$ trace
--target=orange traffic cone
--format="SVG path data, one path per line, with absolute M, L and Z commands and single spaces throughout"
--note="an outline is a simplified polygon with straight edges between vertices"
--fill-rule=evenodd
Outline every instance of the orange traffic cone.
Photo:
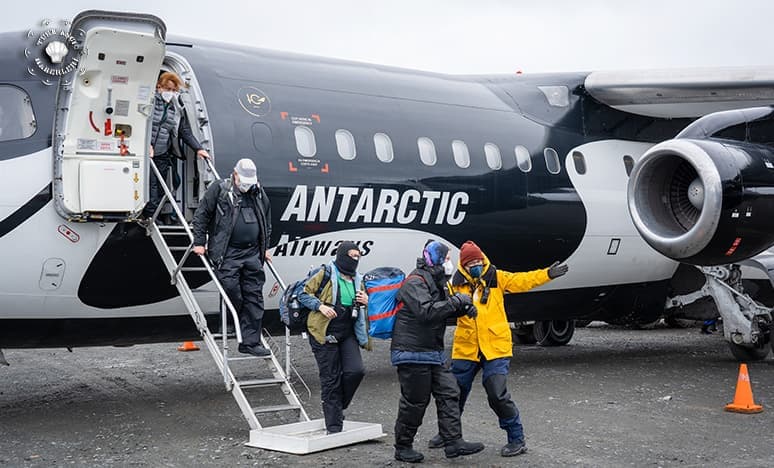
M 182 352 L 193 351 L 197 351 L 200 349 L 194 342 L 190 341 L 187 341 L 177 348 L 178 351 Z
M 763 411 L 763 407 L 754 403 L 749 376 L 746 364 L 741 364 L 739 372 L 735 396 L 733 402 L 725 406 L 725 410 L 727 411 L 743 413 L 759 413 Z

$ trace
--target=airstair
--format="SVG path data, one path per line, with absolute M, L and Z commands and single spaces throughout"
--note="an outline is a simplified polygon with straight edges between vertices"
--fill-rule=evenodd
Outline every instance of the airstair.
M 286 329 L 284 369 L 277 357 L 279 348 L 269 336 L 263 333 L 261 339 L 265 348 L 270 350 L 271 354 L 265 357 L 242 355 L 232 356 L 228 353 L 235 344 L 229 342 L 228 329 L 229 317 L 234 327 L 236 343 L 242 342 L 237 312 L 225 292 L 206 256 L 193 255 L 200 260 L 200 265 L 196 266 L 196 258 L 192 258 L 193 246 L 193 236 L 192 231 L 166 182 L 160 176 L 158 169 L 151 159 L 150 166 L 165 192 L 156 211 L 147 223 L 146 229 L 170 274 L 171 281 L 176 287 L 221 375 L 226 388 L 233 396 L 250 428 L 249 446 L 259 448 L 297 454 L 306 454 L 352 444 L 385 436 L 380 424 L 345 421 L 342 432 L 327 435 L 323 419 L 310 420 L 289 377 L 293 371 L 302 385 L 306 385 L 292 366 L 290 360 L 290 333 Z M 214 334 L 210 331 L 205 314 L 195 294 L 188 285 L 185 274 L 191 272 L 207 272 L 212 280 L 220 307 L 222 333 Z M 264 361 L 272 377 L 256 378 L 234 376 L 237 365 L 246 361 Z M 284 404 L 251 404 L 252 389 L 278 388 L 284 397 Z M 270 426 L 261 424 L 260 417 L 297 412 L 297 422 Z M 178 221 L 179 225 L 158 225 L 156 221 L 166 202 L 170 202 Z M 284 291 L 286 285 L 270 261 L 265 264 Z M 220 178 L 210 160 L 205 160 L 216 181 Z

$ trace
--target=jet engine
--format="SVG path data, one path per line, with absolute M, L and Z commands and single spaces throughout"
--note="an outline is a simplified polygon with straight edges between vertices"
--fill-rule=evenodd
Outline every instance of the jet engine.
M 774 244 L 774 147 L 768 142 L 774 142 L 774 111 L 770 106 L 710 114 L 692 123 L 675 138 L 655 145 L 644 154 L 633 168 L 628 186 L 628 206 L 634 225 L 647 243 L 662 254 L 678 261 L 696 265 L 717 265 L 734 263 L 758 254 Z

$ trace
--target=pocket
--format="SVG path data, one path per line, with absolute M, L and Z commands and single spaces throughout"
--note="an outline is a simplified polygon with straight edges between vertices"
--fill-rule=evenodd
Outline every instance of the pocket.
M 493 348 L 498 352 L 507 352 L 511 350 L 512 344 L 510 325 L 506 322 L 504 323 L 498 323 L 489 327 L 490 338 L 490 342 Z

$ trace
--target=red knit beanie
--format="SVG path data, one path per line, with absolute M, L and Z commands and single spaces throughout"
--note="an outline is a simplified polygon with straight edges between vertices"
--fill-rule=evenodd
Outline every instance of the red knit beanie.
M 479 247 L 472 241 L 467 241 L 461 246 L 460 253 L 460 264 L 464 267 L 468 263 L 474 260 L 482 260 L 483 262 L 484 257 L 483 253 Z

